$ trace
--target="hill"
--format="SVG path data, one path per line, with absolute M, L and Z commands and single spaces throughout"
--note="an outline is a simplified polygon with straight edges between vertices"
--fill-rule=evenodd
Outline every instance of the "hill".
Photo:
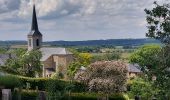
M 152 39 L 148 39 L 144 38 L 146 39 L 117 39 L 101 40 L 96 40 L 80 41 L 47 41 L 43 43 L 44 45 L 57 46 L 104 46 L 102 45 L 107 46 L 139 46 L 145 44 L 156 43 L 160 43 L 159 41 Z M 6 46 L 21 45 L 27 45 L 27 41 L 0 41 L 0 46 L 2 47 Z
M 81 41 L 56 41 L 46 42 L 44 43 L 49 44 L 53 46 L 58 46 L 56 45 L 65 46 L 99 46 L 104 45 L 119 46 L 139 46 L 145 44 L 156 43 L 160 43 L 159 41 L 152 39 L 111 39 L 107 40 L 97 40 Z

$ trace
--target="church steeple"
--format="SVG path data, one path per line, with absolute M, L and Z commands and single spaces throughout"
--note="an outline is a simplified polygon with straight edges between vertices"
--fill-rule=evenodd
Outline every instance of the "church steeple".
M 38 27 L 37 19 L 35 7 L 35 3 L 33 6 L 33 10 L 32 21 L 31 31 L 38 31 L 39 30 Z
M 31 30 L 27 37 L 28 37 L 28 51 L 30 51 L 34 49 L 38 49 L 41 48 L 42 44 L 42 35 L 38 28 L 38 25 L 36 13 L 35 5 L 34 3 L 33 8 L 32 21 Z

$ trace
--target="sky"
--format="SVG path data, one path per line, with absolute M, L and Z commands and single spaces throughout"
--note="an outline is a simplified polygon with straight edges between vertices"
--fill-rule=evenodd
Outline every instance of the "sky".
M 136 38 L 145 38 L 145 34 L 147 31 L 145 18 L 146 16 L 144 10 L 145 8 L 152 9 L 154 0 L 34 0 L 36 1 L 30 0 L 0 0 L 0 40 L 27 40 L 27 34 L 31 31 L 31 26 L 32 10 L 33 2 L 35 2 L 40 32 L 43 34 L 43 40 L 46 41 L 64 40 L 67 41 L 92 40 L 107 39 L 113 39 Z M 165 0 L 157 0 L 159 4 L 165 2 Z

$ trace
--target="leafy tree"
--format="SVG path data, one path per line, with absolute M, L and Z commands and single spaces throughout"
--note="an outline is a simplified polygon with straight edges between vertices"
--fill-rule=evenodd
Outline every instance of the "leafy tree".
M 166 4 L 160 5 L 156 2 L 154 2 L 155 7 L 153 9 L 149 10 L 150 9 L 145 9 L 146 14 L 147 16 L 146 15 L 146 20 L 148 24 L 148 32 L 146 34 L 147 37 L 149 37 L 160 40 L 162 43 L 166 44 L 170 44 L 170 9 L 169 11 L 170 7 L 169 4 Z
M 149 69 L 147 68 L 152 69 L 156 67 L 157 67 L 158 59 L 158 55 L 161 50 L 161 47 L 158 45 L 145 45 L 143 46 L 138 49 L 131 55 L 129 59 L 130 63 L 137 63 L 142 67 L 143 71 Z
M 41 63 L 40 60 L 42 56 L 41 52 L 38 50 L 34 50 L 29 52 L 28 52 L 21 57 L 20 62 L 22 66 L 23 75 L 33 77 L 37 74 L 39 74 L 39 76 L 42 69 Z
M 77 71 L 82 65 L 78 62 L 74 61 L 76 62 L 71 63 L 68 68 L 67 72 L 68 76 L 72 79 Z
M 76 73 L 75 78 L 75 79 L 85 83 L 89 86 L 88 87 L 89 91 L 97 92 L 101 92 L 109 94 L 115 92 L 119 92 L 124 91 L 125 86 L 127 78 L 127 67 L 126 63 L 125 63 L 121 61 L 100 61 L 98 62 L 92 63 L 84 72 L 80 72 Z
M 23 55 L 27 52 L 27 50 L 22 48 L 19 48 L 10 52 L 11 53 L 15 54 L 17 57 L 21 57 Z
M 42 56 L 41 52 L 37 50 L 33 50 L 35 51 L 26 52 L 25 54 L 22 54 L 22 51 L 20 55 L 19 53 L 17 58 L 9 59 L 7 61 L 4 68 L 3 69 L 3 70 L 8 72 L 9 73 L 18 74 L 31 77 L 35 76 L 35 74 L 40 74 L 42 67 L 41 69 L 41 64 L 40 60 Z
M 6 53 L 7 50 L 3 48 L 0 48 L 0 54 L 2 54 Z
M 88 53 L 81 53 L 78 55 L 78 59 L 81 64 L 85 66 L 89 65 L 91 61 L 92 55 Z
M 131 81 L 130 86 L 130 88 L 129 95 L 133 97 L 131 98 L 133 98 L 138 95 L 139 96 L 143 99 L 141 100 L 145 99 L 143 100 L 151 100 L 158 91 L 158 89 L 154 88 L 152 85 L 153 83 L 147 80 L 140 78 L 136 78 L 132 80 L 129 81 Z
M 68 68 L 67 73 L 70 78 L 74 77 L 74 76 L 77 71 L 81 66 L 85 67 L 89 65 L 91 61 L 92 55 L 88 53 L 80 53 L 74 50 L 71 50 L 73 53 L 75 57 L 73 58 L 75 58 L 73 63 L 70 64 Z
M 155 65 L 154 68 L 149 68 L 149 66 L 148 66 L 144 69 L 148 71 L 147 72 L 148 77 L 152 77 L 155 76 L 156 78 L 156 80 L 154 82 L 156 87 L 159 87 L 163 94 L 162 93 L 161 97 L 166 95 L 169 96 L 170 94 L 170 84 L 169 86 L 170 80 L 170 75 L 169 71 L 170 67 L 170 60 L 169 62 L 170 56 L 170 51 L 169 53 L 170 47 L 170 4 L 166 4 L 160 5 L 156 2 L 154 2 L 155 7 L 150 10 L 146 9 L 145 10 L 146 14 L 146 18 L 148 25 L 148 31 L 146 34 L 146 36 L 152 38 L 160 40 L 163 44 L 163 46 L 159 54 L 155 57 L 154 62 L 156 62 L 158 63 L 153 65 Z

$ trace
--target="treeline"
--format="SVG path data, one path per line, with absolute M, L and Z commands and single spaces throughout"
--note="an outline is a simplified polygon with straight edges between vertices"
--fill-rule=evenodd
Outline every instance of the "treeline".
M 144 38 L 146 39 L 117 39 L 101 40 L 96 40 L 80 41 L 48 41 L 43 43 L 44 45 L 55 46 L 61 46 L 65 47 L 72 46 L 101 46 L 105 47 L 120 46 L 139 46 L 144 44 L 153 43 L 160 43 L 159 41 L 152 39 L 148 39 Z M 0 46 L 4 46 L 19 45 L 26 45 L 27 43 L 27 41 L 0 41 Z
M 97 40 L 81 41 L 58 41 L 46 42 L 46 43 L 51 45 L 54 46 L 59 46 L 57 45 L 64 46 L 138 46 L 149 43 L 160 43 L 159 41 L 152 39 L 111 39 L 107 40 Z

